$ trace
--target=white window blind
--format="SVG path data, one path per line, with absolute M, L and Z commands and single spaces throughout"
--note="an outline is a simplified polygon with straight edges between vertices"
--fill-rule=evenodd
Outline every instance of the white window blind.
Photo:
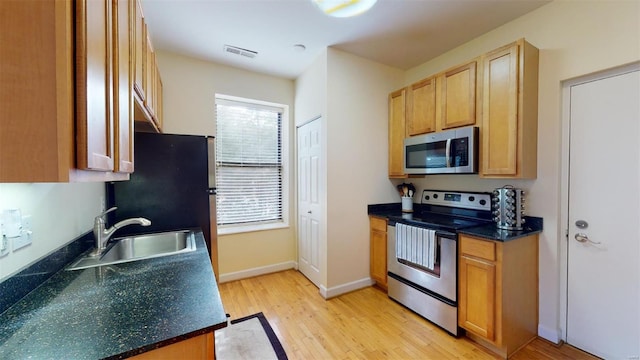
M 242 224 L 283 221 L 283 173 L 282 150 L 282 109 L 245 102 L 216 98 L 216 167 L 217 189 L 217 221 L 219 225 Z

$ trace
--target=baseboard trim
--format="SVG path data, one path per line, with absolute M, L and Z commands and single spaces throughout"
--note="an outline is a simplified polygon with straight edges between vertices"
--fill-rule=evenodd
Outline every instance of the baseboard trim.
M 555 344 L 559 344 L 562 340 L 560 332 L 558 329 L 555 329 L 549 328 L 543 325 L 539 324 L 538 327 L 538 336 L 547 340 Z
M 329 288 L 323 287 L 325 286 L 320 286 L 319 290 L 321 295 L 326 299 L 332 298 L 350 292 L 371 286 L 376 282 L 368 277 L 348 283 Z
M 219 283 L 223 283 L 257 276 L 292 269 L 297 269 L 297 262 L 293 261 L 290 261 L 281 263 L 264 266 L 230 273 L 220 274 L 219 279 Z

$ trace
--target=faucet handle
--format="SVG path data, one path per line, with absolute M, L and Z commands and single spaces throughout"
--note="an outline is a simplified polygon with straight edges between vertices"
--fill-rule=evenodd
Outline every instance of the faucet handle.
M 106 215 L 106 214 L 116 210 L 118 208 L 114 206 L 107 210 L 102 213 L 95 218 L 101 218 Z

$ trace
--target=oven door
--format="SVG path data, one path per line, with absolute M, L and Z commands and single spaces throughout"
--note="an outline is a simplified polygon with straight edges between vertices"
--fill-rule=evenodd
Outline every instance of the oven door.
M 443 297 L 455 303 L 457 302 L 457 238 L 456 234 L 446 232 L 436 231 L 435 235 L 436 251 L 434 269 L 432 270 L 418 266 L 410 261 L 398 258 L 397 253 L 396 226 L 388 226 L 387 248 L 388 252 L 387 258 L 388 272 L 396 276 L 408 281 L 424 289 L 438 297 Z

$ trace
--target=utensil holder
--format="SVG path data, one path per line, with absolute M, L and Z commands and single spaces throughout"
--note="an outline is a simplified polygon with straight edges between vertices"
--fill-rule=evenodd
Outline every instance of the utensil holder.
M 411 197 L 403 197 L 401 198 L 402 208 L 402 212 L 410 213 L 413 212 L 413 198 Z

